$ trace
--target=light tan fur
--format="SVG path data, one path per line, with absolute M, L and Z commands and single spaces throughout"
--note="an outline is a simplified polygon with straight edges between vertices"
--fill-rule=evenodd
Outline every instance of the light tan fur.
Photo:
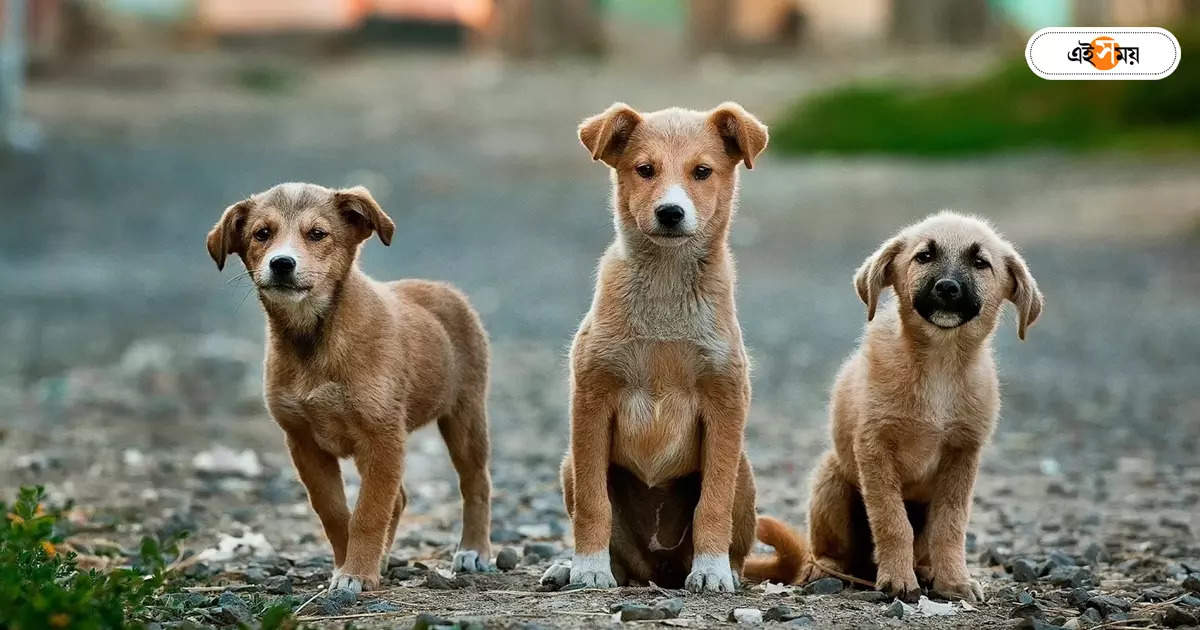
M 417 280 L 382 283 L 367 277 L 356 265 L 360 246 L 373 232 L 389 245 L 395 226 L 364 187 L 336 191 L 310 184 L 282 184 L 229 207 L 207 237 L 208 250 L 220 269 L 229 255 L 238 254 L 254 282 L 267 317 L 265 397 L 269 411 L 284 432 L 294 464 L 334 551 L 334 586 L 356 589 L 375 587 L 406 502 L 402 481 L 406 439 L 410 431 L 436 420 L 459 476 L 463 503 L 463 532 L 455 569 L 477 570 L 489 560 L 490 497 L 489 440 L 486 413 L 488 342 L 480 320 L 463 295 L 446 284 Z M 285 247 L 299 259 L 291 289 L 273 282 L 266 258 Z M 353 513 L 348 510 L 338 458 L 353 458 L 363 482 Z
M 736 200 L 739 162 L 749 167 L 768 142 L 766 128 L 737 104 L 728 103 L 708 112 L 672 109 L 642 114 L 621 103 L 581 123 L 579 137 L 594 159 L 602 160 L 613 169 L 615 240 L 600 260 L 594 300 L 577 333 L 571 351 L 571 440 L 561 472 L 565 498 L 574 529 L 576 560 L 571 581 L 600 586 L 651 581 L 664 586 L 686 585 L 694 590 L 733 590 L 726 569 L 722 580 L 693 565 L 693 557 L 727 557 L 735 581 L 753 539 L 754 483 L 742 441 L 750 399 L 748 364 L 734 302 L 735 276 L 727 236 Z M 693 232 L 682 238 L 663 238 L 655 224 L 655 207 L 672 188 L 685 191 L 696 212 Z M 603 566 L 596 574 L 580 574 L 580 557 L 611 552 L 612 580 Z M 642 164 L 654 167 L 650 178 L 637 173 Z M 696 177 L 699 165 L 712 170 L 706 179 Z
M 993 432 L 1000 403 L 990 341 L 1006 299 L 1016 304 L 1020 338 L 1042 312 L 1043 298 L 1022 257 L 984 221 L 943 211 L 903 230 L 866 260 L 855 275 L 854 287 L 868 309 L 869 323 L 858 351 L 842 366 L 833 388 L 831 407 L 833 448 L 824 455 L 812 477 L 807 541 L 802 541 L 774 519 L 760 518 L 759 531 L 763 540 L 787 551 L 782 558 L 753 558 L 747 567 L 747 576 L 804 583 L 827 573 L 848 573 L 873 580 L 879 590 L 911 598 L 919 593 L 918 570 L 936 594 L 973 600 L 981 596 L 980 586 L 969 576 L 964 555 L 965 537 L 981 450 Z M 941 328 L 922 316 L 914 306 L 920 292 L 939 272 L 938 262 L 955 267 L 979 295 L 979 315 L 955 328 Z M 896 294 L 875 316 L 877 302 L 886 286 Z M 917 259 L 935 251 L 936 261 Z

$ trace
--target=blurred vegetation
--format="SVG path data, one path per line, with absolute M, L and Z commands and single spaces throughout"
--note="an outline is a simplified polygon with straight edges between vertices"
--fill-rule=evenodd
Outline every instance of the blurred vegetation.
M 787 153 L 873 153 L 942 157 L 1031 148 L 1050 148 L 1067 150 L 1200 151 L 1200 64 L 1185 57 L 1172 75 L 1159 81 L 1048 81 L 1033 75 L 1022 57 L 1007 61 L 985 75 L 963 83 L 914 88 L 893 84 L 859 85 L 835 89 L 797 104 L 772 126 L 772 146 Z M 1200 23 L 1190 27 L 1172 29 L 1185 51 L 1200 47 Z

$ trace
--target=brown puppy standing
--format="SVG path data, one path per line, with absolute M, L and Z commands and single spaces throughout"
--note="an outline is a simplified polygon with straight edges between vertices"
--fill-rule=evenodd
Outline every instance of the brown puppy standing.
M 1043 298 L 1019 253 L 984 221 L 944 211 L 906 228 L 882 245 L 857 271 L 853 283 L 868 312 L 868 326 L 859 350 L 842 366 L 834 385 L 831 409 L 834 448 L 826 453 L 813 475 L 809 514 L 808 546 L 779 521 L 764 517 L 759 519 L 758 537 L 776 548 L 776 557 L 747 560 L 746 576 L 781 581 L 807 582 L 829 571 L 873 579 L 878 590 L 911 598 L 919 593 L 917 570 L 943 596 L 975 600 L 983 595 L 966 568 L 964 545 L 980 451 L 993 431 L 1000 403 L 990 341 L 1005 299 L 1017 305 L 1019 338 L 1042 312 Z M 893 287 L 895 295 L 875 318 L 877 301 L 885 287 Z
M 455 571 L 479 571 L 488 566 L 490 517 L 489 437 L 485 409 L 489 346 L 479 318 L 461 293 L 445 284 L 416 280 L 382 283 L 365 276 L 356 263 L 360 246 L 374 231 L 386 246 L 391 240 L 395 226 L 364 187 L 333 191 L 313 184 L 282 184 L 230 206 L 207 237 L 207 249 L 220 269 L 228 255 L 238 254 L 256 287 L 268 321 L 265 388 L 268 410 L 285 432 L 292 459 L 333 549 L 335 568 L 331 587 L 358 591 L 378 585 L 381 562 L 392 543 L 406 499 L 402 484 L 405 443 L 409 431 L 436 420 L 460 478 L 464 522 L 460 548 L 452 560 Z M 363 480 L 353 515 L 348 511 L 339 464 L 342 457 L 353 458 Z
M 571 352 L 571 444 L 562 466 L 563 495 L 574 527 L 575 555 L 571 567 L 553 566 L 542 580 L 602 587 L 645 581 L 697 591 L 734 591 L 744 557 L 753 541 L 755 484 L 741 441 L 750 401 L 748 365 L 734 303 L 734 270 L 727 235 L 735 205 L 739 162 L 749 167 L 767 144 L 767 128 L 738 105 L 728 102 L 707 113 L 673 108 L 643 115 L 620 103 L 581 123 L 578 136 L 592 156 L 612 167 L 616 238 L 600 261 L 594 300 L 577 333 Z

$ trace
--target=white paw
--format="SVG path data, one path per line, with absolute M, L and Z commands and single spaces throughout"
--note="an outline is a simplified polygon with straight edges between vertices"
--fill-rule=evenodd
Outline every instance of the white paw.
M 356 595 L 363 591 L 363 582 L 361 579 L 351 576 L 342 573 L 341 569 L 335 568 L 330 583 L 329 590 L 342 589 L 348 590 Z
M 615 588 L 617 584 L 611 570 L 609 554 L 607 550 L 599 553 L 575 555 L 570 570 L 570 583 L 582 585 L 587 587 L 608 588 Z
M 469 573 L 486 572 L 491 569 L 488 563 L 488 558 L 480 556 L 479 552 L 472 550 L 460 550 L 454 554 L 452 562 L 452 570 L 456 573 Z
M 568 561 L 559 561 L 554 563 L 545 571 L 540 579 L 540 584 L 545 585 L 552 586 L 560 588 L 570 583 L 571 573 L 571 563 Z
M 731 571 L 727 554 L 698 554 L 693 559 L 692 570 L 685 580 L 685 587 L 692 592 L 720 592 L 731 593 L 736 591 L 740 583 Z

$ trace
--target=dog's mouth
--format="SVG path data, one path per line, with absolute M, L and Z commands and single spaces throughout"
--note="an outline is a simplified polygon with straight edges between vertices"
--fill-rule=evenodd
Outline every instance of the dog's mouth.
M 914 302 L 914 308 L 921 317 L 938 328 L 947 330 L 959 327 L 975 319 L 979 313 L 980 309 L 978 305 L 966 300 L 956 303 L 947 304 L 935 299 L 918 297 Z
M 261 291 L 294 296 L 308 293 L 313 287 L 288 283 L 271 283 L 261 285 L 259 287 Z
M 693 235 L 689 233 L 678 231 L 653 230 L 645 232 L 646 236 L 653 242 L 662 246 L 677 246 L 689 240 Z

